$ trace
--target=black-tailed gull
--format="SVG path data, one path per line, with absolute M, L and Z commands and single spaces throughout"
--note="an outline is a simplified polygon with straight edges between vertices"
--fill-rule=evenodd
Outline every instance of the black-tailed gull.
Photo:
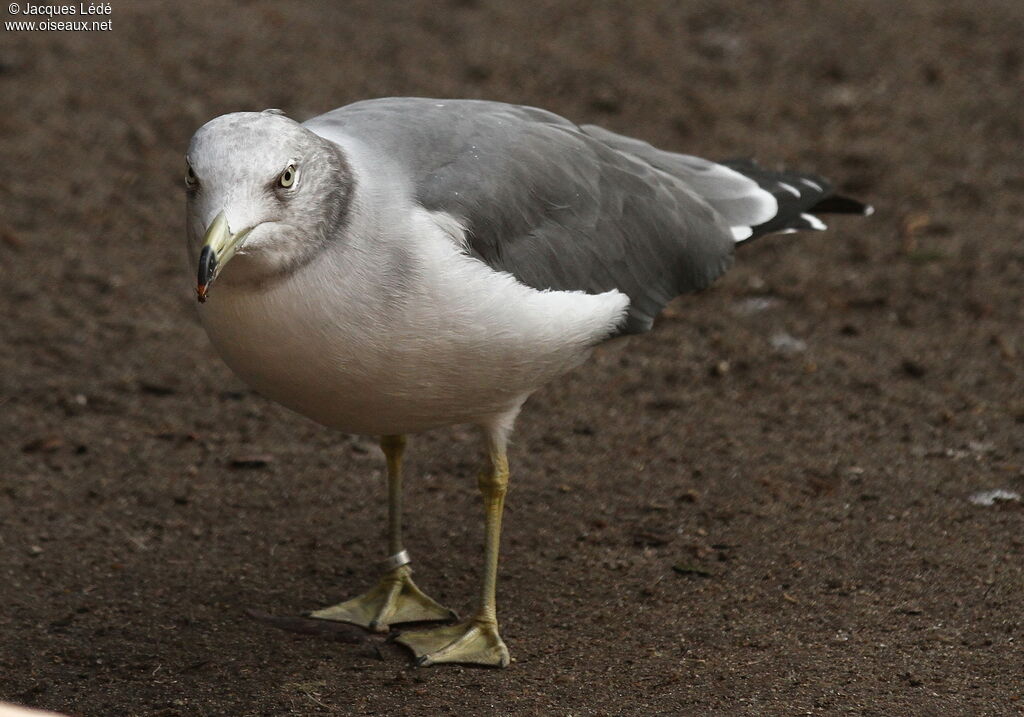
M 506 442 L 521 405 L 538 387 L 584 361 L 595 345 L 617 334 L 646 332 L 665 303 L 681 294 L 705 288 L 729 267 L 736 244 L 770 232 L 825 228 L 816 213 L 869 213 L 860 202 L 833 195 L 827 182 L 816 176 L 768 171 L 748 161 L 718 163 L 656 149 L 649 144 L 534 108 L 482 101 L 393 98 L 354 103 L 299 124 L 276 110 L 220 116 L 197 130 L 187 154 L 187 234 L 198 277 L 201 320 L 218 352 L 235 372 L 264 395 L 329 427 L 352 433 L 380 435 L 389 475 L 389 555 L 383 580 L 366 594 L 312 614 L 384 631 L 397 623 L 449 619 L 454 615 L 415 587 L 401 535 L 401 460 L 406 434 L 453 424 L 479 425 L 490 459 L 478 482 L 486 507 L 486 557 L 479 610 L 467 621 L 400 635 L 422 665 L 448 661 L 503 666 L 510 660 L 497 628 L 495 595 L 501 515 L 508 482 Z

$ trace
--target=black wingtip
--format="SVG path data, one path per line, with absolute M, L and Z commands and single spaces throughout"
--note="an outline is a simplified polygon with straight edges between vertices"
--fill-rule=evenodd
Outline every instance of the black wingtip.
M 869 216 L 874 213 L 874 208 L 870 205 L 848 197 L 837 195 L 832 195 L 823 199 L 810 208 L 809 212 L 813 214 L 823 213 L 844 214 L 852 214 L 865 216 Z

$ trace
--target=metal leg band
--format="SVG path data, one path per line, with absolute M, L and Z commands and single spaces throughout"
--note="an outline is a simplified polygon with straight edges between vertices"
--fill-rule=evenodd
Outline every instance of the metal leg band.
M 408 564 L 411 562 L 408 552 L 404 549 L 399 552 L 386 558 L 383 562 L 384 569 L 387 571 L 391 571 Z

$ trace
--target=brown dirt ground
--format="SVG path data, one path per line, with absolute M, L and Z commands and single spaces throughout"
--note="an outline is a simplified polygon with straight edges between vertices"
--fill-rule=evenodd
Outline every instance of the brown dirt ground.
M 1021 86 L 1024 10 L 1018 0 L 696 2 L 369 2 L 113 2 L 110 33 L 10 32 L 1 35 L 0 325 L 0 699 L 83 715 L 547 714 L 829 715 L 1009 715 L 1024 710 L 1024 511 L 1018 502 L 977 507 L 967 497 L 988 488 L 1024 491 L 1024 249 Z M 312 636 L 282 629 L 245 611 L 288 617 L 360 590 L 373 581 L 383 533 L 382 460 L 369 439 L 335 435 L 248 392 L 214 355 L 197 321 L 183 254 L 182 150 L 198 125 L 223 112 L 274 106 L 302 119 L 358 98 L 400 94 L 482 97 L 537 105 L 677 149 L 717 157 L 753 154 L 768 163 L 817 170 L 879 209 L 871 219 L 837 219 L 829 234 L 776 237 L 750 247 L 714 289 L 676 302 L 652 333 L 610 350 L 532 398 L 519 421 L 499 592 L 503 632 L 517 661 L 508 669 L 411 668 L 404 651 L 353 629 Z M 476 593 L 482 538 L 473 433 L 451 429 L 419 437 L 410 445 L 408 537 L 423 586 L 464 612 Z M 802 352 L 772 347 L 783 334 L 805 342 Z M 267 456 L 263 467 L 236 467 L 251 456 Z

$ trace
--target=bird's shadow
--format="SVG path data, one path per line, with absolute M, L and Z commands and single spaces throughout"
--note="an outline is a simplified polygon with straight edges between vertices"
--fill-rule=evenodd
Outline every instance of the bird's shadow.
M 358 646 L 363 649 L 357 650 L 359 654 L 385 661 L 389 656 L 409 658 L 409 651 L 393 640 L 400 632 L 396 630 L 381 634 L 369 632 L 358 626 L 346 623 L 303 616 L 278 616 L 247 608 L 244 612 L 250 619 L 267 626 L 290 633 L 303 635 L 318 639 Z
M 245 613 L 248 617 L 262 624 L 281 630 L 347 644 L 356 644 L 361 645 L 373 642 L 383 642 L 385 636 L 376 636 L 355 625 L 340 622 L 324 620 L 302 616 L 279 616 L 250 609 L 246 609 Z

